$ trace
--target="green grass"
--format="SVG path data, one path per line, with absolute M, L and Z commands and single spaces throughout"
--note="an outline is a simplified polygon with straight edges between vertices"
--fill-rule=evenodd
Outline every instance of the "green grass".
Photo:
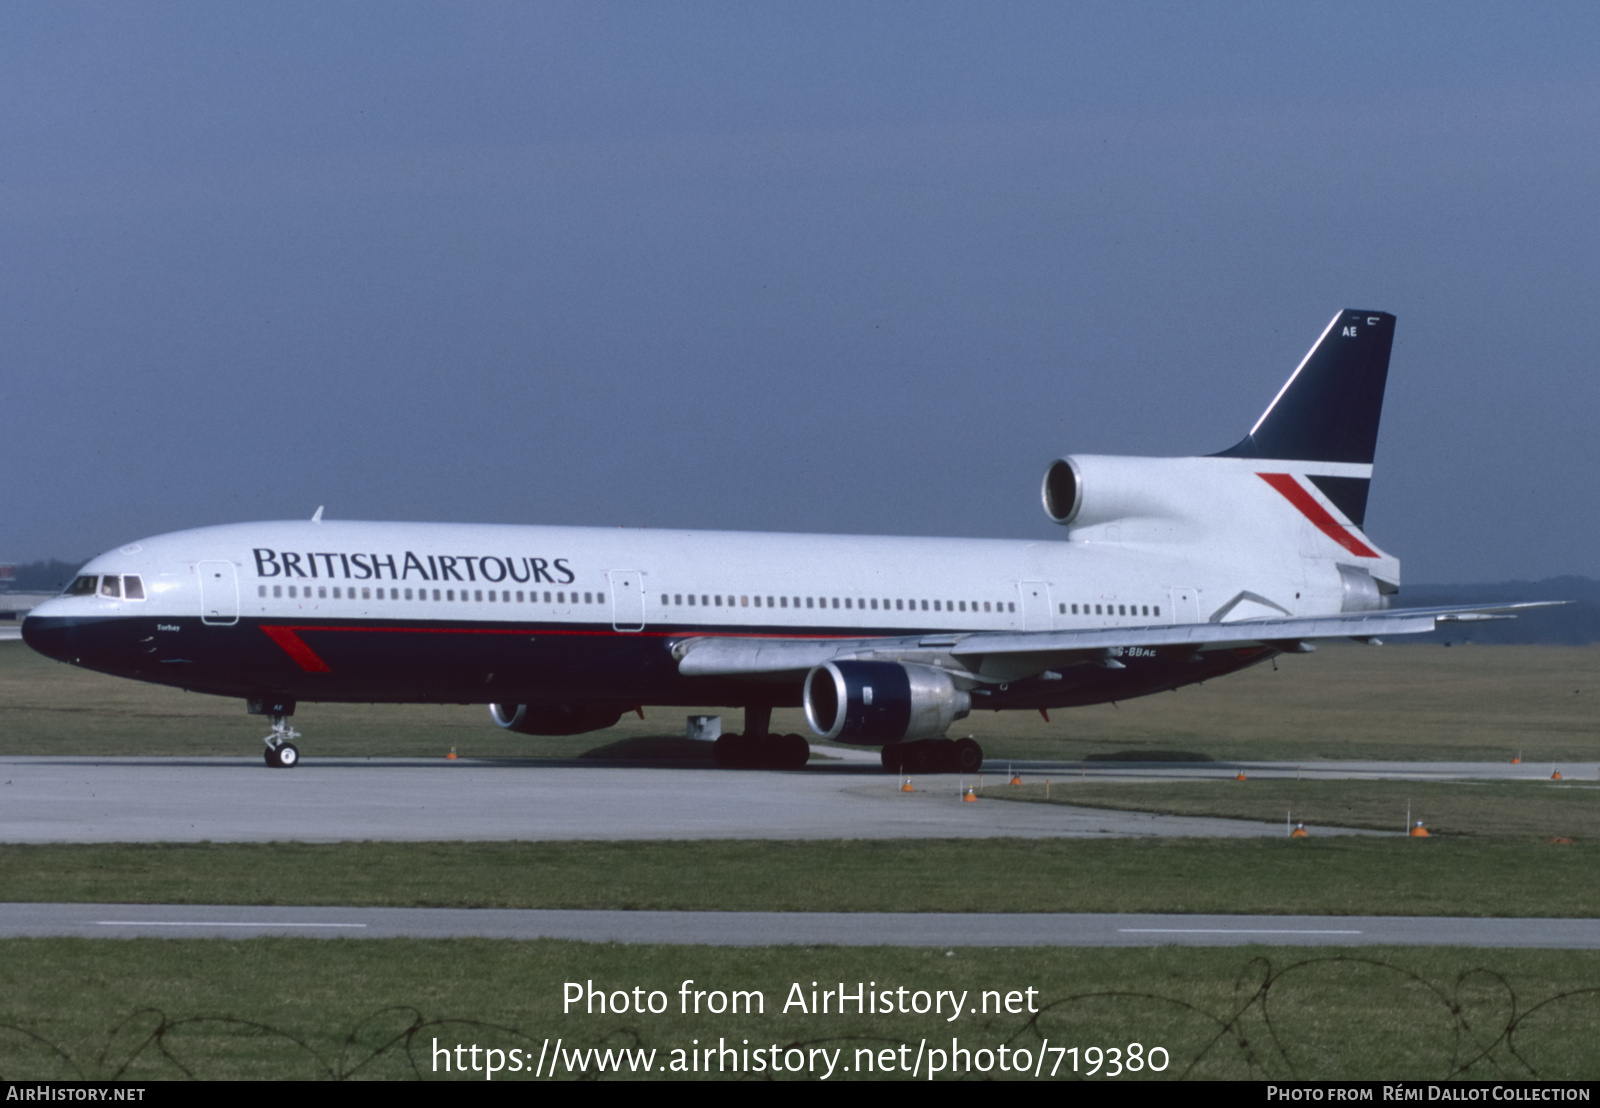
M 186 1077 L 234 1079 L 411 1078 L 483 1080 L 483 1075 L 434 1072 L 433 1044 L 521 1050 L 532 1063 L 546 1038 L 568 1047 L 652 1048 L 665 1066 L 676 1049 L 719 1044 L 842 1051 L 834 1080 L 856 1078 L 857 1051 L 928 1047 L 1039 1049 L 1043 1042 L 1079 1048 L 1080 1077 L 1087 1047 L 1162 1047 L 1171 1061 L 1158 1078 L 1593 1079 L 1600 1070 L 1592 1045 L 1600 1038 L 1600 952 L 1372 948 L 1339 953 L 1288 948 L 1179 949 L 1076 949 L 712 948 L 485 941 L 101 940 L 0 941 L 0 1079 L 115 1078 L 135 1082 Z M 982 992 L 1036 989 L 1035 1014 L 969 1013 L 951 1023 L 937 1016 L 782 1012 L 796 982 L 807 995 L 814 980 L 820 989 L 871 982 L 879 989 L 954 990 L 976 1005 Z M 614 1015 L 561 1010 L 566 981 L 602 988 L 658 990 L 669 1000 L 667 1013 Z M 690 978 L 700 990 L 757 990 L 765 997 L 761 1014 L 680 1014 L 679 985 Z
M 1076 759 L 1121 751 L 1190 750 L 1218 759 L 1337 759 L 1508 760 L 1519 751 L 1529 763 L 1600 758 L 1600 647 L 1389 646 L 1374 648 L 1345 644 L 1291 657 L 1202 685 L 1119 704 L 1055 711 L 1048 724 L 1035 713 L 975 713 L 951 732 L 976 735 L 992 759 Z M 0 642 L 0 754 L 254 754 L 267 727 L 235 701 L 107 677 L 44 659 L 19 642 Z M 304 704 L 295 718 L 303 756 L 368 755 L 442 756 L 454 747 L 462 756 L 575 756 L 616 742 L 639 738 L 681 736 L 685 714 L 724 711 L 727 731 L 743 728 L 740 710 L 647 708 L 644 720 L 630 715 L 609 731 L 564 738 L 531 738 L 495 729 L 482 706 L 444 706 Z M 807 732 L 798 709 L 780 709 L 773 718 L 777 731 Z
M 1405 829 L 1408 811 L 1413 821 L 1422 820 L 1430 834 L 1539 841 L 1558 837 L 1600 843 L 1600 781 L 1486 781 L 1424 782 L 1393 780 L 1292 780 L 1263 778 L 1239 782 L 1230 776 L 1218 780 L 1114 783 L 1081 780 L 1070 775 L 1045 783 L 985 786 L 979 795 L 988 798 L 1170 814 L 1284 822 L 1290 813 L 1309 828 L 1344 827 L 1399 832 Z
M 811 842 L 140 844 L 0 846 L 0 900 L 31 901 L 719 910 L 1148 912 L 1593 917 L 1600 912 L 1600 893 L 1580 875 L 1600 869 L 1600 846 L 1506 840 L 1369 838 L 1343 836 L 1308 840 L 980 840 Z

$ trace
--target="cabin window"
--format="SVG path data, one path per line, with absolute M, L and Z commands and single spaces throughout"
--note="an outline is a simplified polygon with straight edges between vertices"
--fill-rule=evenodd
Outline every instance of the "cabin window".
M 774 606 L 774 597 L 768 596 L 766 599 L 766 605 L 769 609 Z
M 455 600 L 454 591 L 455 590 L 451 589 L 446 591 L 446 599 L 452 602 Z
M 258 597 L 265 598 L 267 595 L 267 586 L 261 584 L 258 588 Z
M 273 588 L 273 598 L 281 598 L 283 594 L 282 591 L 282 586 L 275 585 Z
M 787 608 L 788 606 L 788 597 L 779 597 L 780 607 Z

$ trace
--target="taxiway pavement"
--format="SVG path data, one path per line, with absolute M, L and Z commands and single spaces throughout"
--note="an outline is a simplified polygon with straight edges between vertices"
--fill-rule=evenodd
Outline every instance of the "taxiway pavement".
M 1168 836 L 1254 837 L 1284 834 L 1282 823 L 1168 816 L 988 800 L 964 803 L 961 788 L 977 779 L 943 775 L 915 779 L 915 792 L 901 792 L 901 780 L 871 766 L 842 766 L 793 772 L 404 759 L 308 759 L 292 770 L 270 770 L 255 758 L 0 758 L 0 842 L 161 842 L 517 840 L 768 839 Z
M 294 770 L 270 770 L 259 759 L 238 757 L 110 758 L 0 757 L 0 842 L 65 842 L 773 839 L 1168 836 L 1251 837 L 1283 835 L 1283 823 L 1162 815 L 1000 801 L 962 802 L 962 789 L 978 779 L 939 774 L 915 779 L 915 792 L 901 792 L 901 780 L 855 759 L 791 772 L 559 762 L 336 758 L 306 760 Z M 1047 763 L 1017 762 L 987 767 L 990 784 L 1014 769 L 1029 779 L 1169 780 L 1232 777 L 1242 768 L 1251 778 L 1545 779 L 1548 767 L 1494 763 Z M 1594 766 L 1567 769 L 1573 782 L 1595 778 Z M 1335 829 L 1313 828 L 1313 834 L 1341 833 Z

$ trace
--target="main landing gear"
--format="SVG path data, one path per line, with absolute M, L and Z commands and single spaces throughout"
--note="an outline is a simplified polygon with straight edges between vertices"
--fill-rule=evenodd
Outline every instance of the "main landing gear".
M 887 744 L 881 750 L 881 762 L 885 770 L 894 773 L 976 773 L 982 768 L 983 753 L 980 745 L 970 737 L 957 740 L 939 739 Z
M 725 768 L 801 769 L 808 763 L 810 752 L 809 743 L 799 734 L 770 735 L 771 705 L 752 705 L 745 708 L 745 734 L 723 734 L 714 743 L 713 756 L 716 764 Z
M 246 700 L 247 714 L 268 716 L 273 730 L 263 740 L 265 744 L 264 759 L 267 766 L 275 768 L 292 768 L 299 763 L 299 751 L 292 741 L 302 736 L 290 726 L 289 721 L 296 706 L 294 700 L 261 698 Z

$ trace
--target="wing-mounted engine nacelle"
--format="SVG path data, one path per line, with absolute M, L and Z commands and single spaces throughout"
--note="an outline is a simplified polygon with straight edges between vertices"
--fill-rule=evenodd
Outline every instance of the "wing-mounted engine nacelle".
M 527 705 L 489 704 L 491 716 L 497 726 L 521 734 L 544 736 L 558 736 L 573 735 L 611 727 L 619 721 L 623 710 L 615 706 L 586 704 L 549 704 Z
M 866 745 L 876 745 L 942 736 L 954 720 L 967 716 L 971 705 L 970 694 L 956 688 L 949 674 L 931 667 L 872 661 L 838 661 L 816 667 L 809 672 L 804 687 L 803 703 L 809 726 L 824 739 Z

